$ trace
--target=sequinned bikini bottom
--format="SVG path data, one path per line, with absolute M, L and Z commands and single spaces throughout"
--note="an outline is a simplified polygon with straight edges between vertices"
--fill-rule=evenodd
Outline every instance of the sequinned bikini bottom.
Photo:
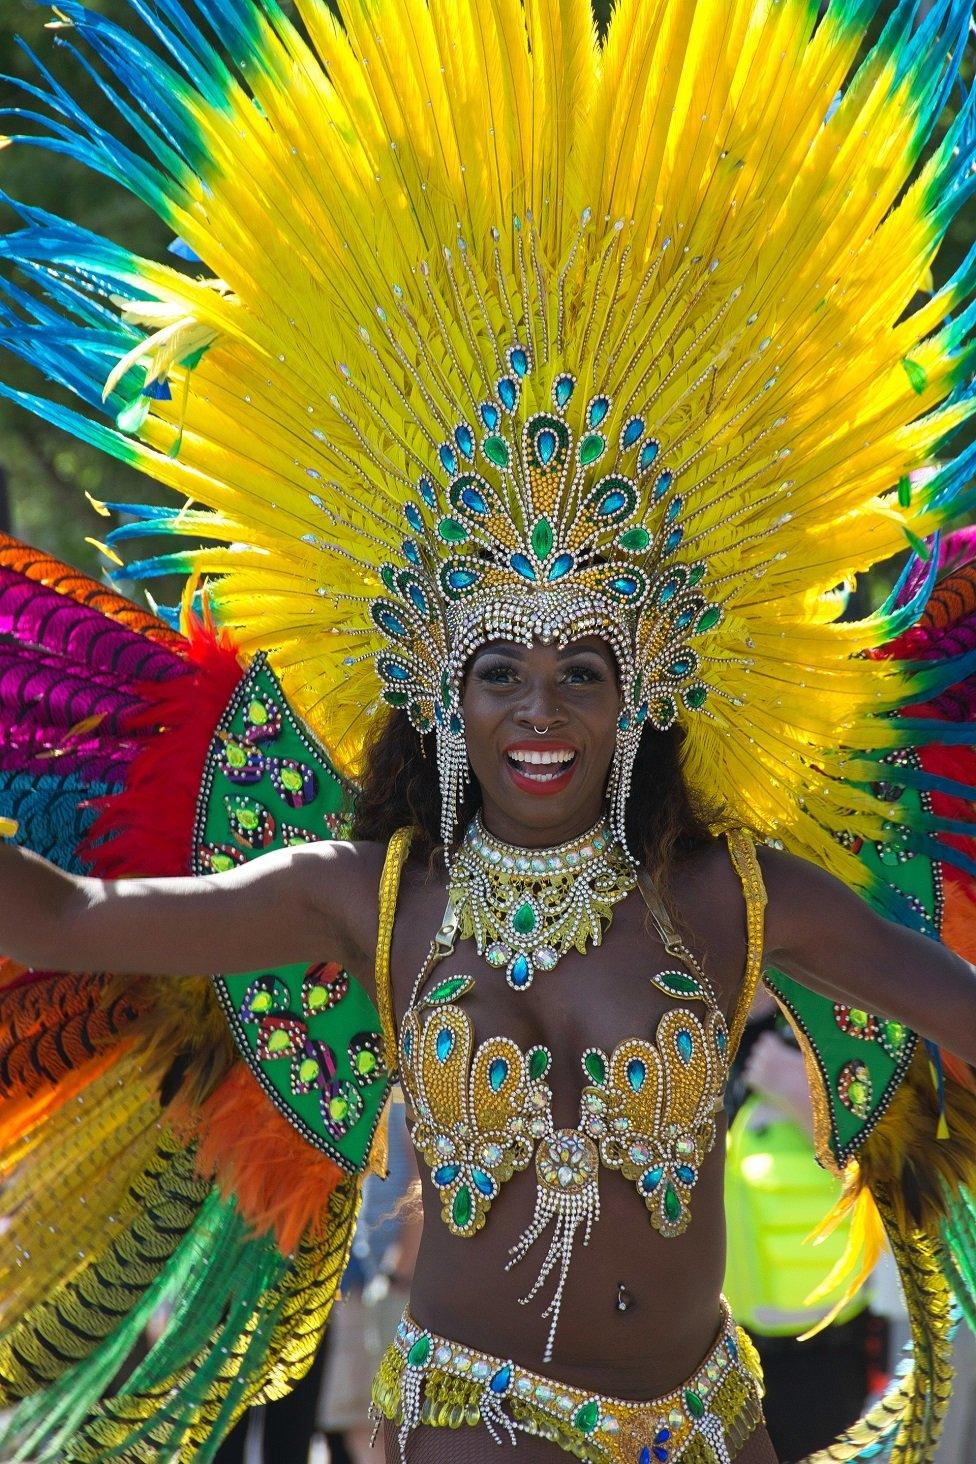
M 585 1392 L 530 1371 L 516 1363 L 446 1339 L 418 1326 L 405 1311 L 373 1382 L 371 1417 L 378 1426 L 384 1417 L 396 1424 L 403 1460 L 410 1432 L 419 1425 L 455 1428 L 483 1425 L 499 1444 L 506 1434 L 514 1444 L 516 1431 L 547 1438 L 572 1457 L 597 1464 L 730 1464 L 762 1419 L 762 1368 L 750 1340 L 735 1324 L 723 1300 L 723 1321 L 713 1347 L 690 1380 L 661 1398 L 636 1402 Z

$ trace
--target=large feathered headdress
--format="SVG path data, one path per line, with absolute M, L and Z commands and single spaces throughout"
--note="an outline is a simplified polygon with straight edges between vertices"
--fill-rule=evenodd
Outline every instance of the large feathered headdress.
M 163 18 L 134 0 L 170 58 L 133 68 L 133 38 L 69 0 L 58 14 L 133 91 L 119 106 L 152 155 L 140 158 L 72 111 L 80 137 L 55 120 L 43 144 L 75 152 L 142 195 L 177 233 L 187 268 L 157 264 L 36 213 L 0 249 L 41 278 L 77 326 L 56 332 L 48 306 L 11 343 L 96 402 L 108 377 L 109 428 L 56 408 L 56 419 L 162 479 L 181 494 L 181 507 L 148 510 L 115 535 L 186 533 L 211 542 L 129 568 L 148 576 L 176 568 L 207 577 L 214 610 L 250 650 L 262 647 L 343 771 L 357 773 L 368 717 L 390 702 L 440 739 L 449 814 L 464 768 L 459 671 L 472 646 L 491 635 L 606 634 L 621 665 L 623 694 L 615 784 L 618 818 L 642 724 L 684 724 L 684 774 L 742 821 L 858 881 L 840 831 L 877 839 L 897 816 L 871 789 L 865 752 L 894 746 L 907 734 L 885 712 L 926 695 L 932 670 L 863 656 L 911 621 L 917 606 L 887 607 L 860 623 L 838 623 L 850 578 L 931 532 L 961 503 L 971 452 L 954 461 L 947 444 L 971 413 L 973 257 L 924 304 L 917 297 L 948 223 L 973 192 L 971 107 L 925 153 L 960 69 L 970 10 L 947 0 L 915 26 L 915 4 L 900 4 L 875 48 L 857 64 L 872 0 L 767 5 L 621 0 L 600 46 L 588 0 L 411 0 L 346 4 L 341 26 L 325 4 L 299 0 L 307 43 L 271 1 L 211 6 L 206 17 L 240 63 L 235 71 L 181 4 Z M 70 104 L 51 86 L 56 119 Z

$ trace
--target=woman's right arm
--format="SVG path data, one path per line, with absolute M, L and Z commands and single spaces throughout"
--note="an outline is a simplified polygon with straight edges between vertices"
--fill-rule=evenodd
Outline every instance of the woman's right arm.
M 104 880 L 69 875 L 43 859 L 12 845 L 0 843 L 0 953 L 35 969 L 109 971 L 119 974 L 171 975 L 250 972 L 259 968 L 308 961 L 336 960 L 371 987 L 371 965 L 376 933 L 376 893 L 382 850 L 377 846 L 323 841 L 263 855 L 226 874 L 179 878 Z

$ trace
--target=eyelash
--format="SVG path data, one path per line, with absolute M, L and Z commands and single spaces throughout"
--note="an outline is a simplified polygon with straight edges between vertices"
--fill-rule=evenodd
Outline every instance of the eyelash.
M 497 664 L 478 669 L 477 678 L 486 684 L 495 685 L 505 684 L 504 678 L 517 676 L 517 671 L 515 667 L 504 664 Z M 595 684 L 605 681 L 604 675 L 593 666 L 578 664 L 567 667 L 565 674 L 566 678 L 578 673 L 582 674 L 587 684 Z

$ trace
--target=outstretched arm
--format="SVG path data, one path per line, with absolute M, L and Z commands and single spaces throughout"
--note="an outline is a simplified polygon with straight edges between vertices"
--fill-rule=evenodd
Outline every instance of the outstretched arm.
M 266 966 L 325 959 L 338 961 L 371 987 L 371 964 L 376 932 L 376 893 L 381 852 L 378 846 L 323 842 L 270 853 L 228 873 L 197 878 L 102 880 L 69 875 L 37 856 L 8 844 L 0 844 L 0 953 L 37 969 L 66 969 L 156 975 L 248 972 Z
M 765 961 L 829 998 L 897 1019 L 967 1062 L 976 1065 L 976 969 L 943 945 L 881 917 L 862 899 L 833 876 L 804 860 L 763 848 L 759 853 L 769 896 Z

